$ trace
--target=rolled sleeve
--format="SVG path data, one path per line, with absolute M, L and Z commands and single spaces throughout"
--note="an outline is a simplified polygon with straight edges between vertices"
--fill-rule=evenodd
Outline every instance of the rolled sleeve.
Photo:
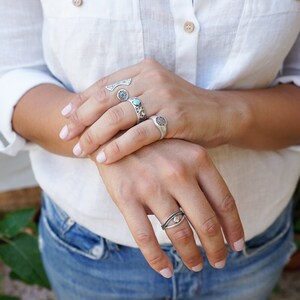
M 49 84 L 62 85 L 45 71 L 30 69 L 17 69 L 19 70 L 14 70 L 7 73 L 0 78 L 0 99 L 4 99 L 1 101 L 0 120 L 0 130 L 5 140 L 0 141 L 0 152 L 10 155 L 16 155 L 21 150 L 25 148 L 26 140 L 13 131 L 12 126 L 12 118 L 15 105 L 16 105 L 21 97 L 32 88 L 42 84 Z
M 274 79 L 273 85 L 282 84 L 292 83 L 300 87 L 300 32 L 298 36 L 298 37 L 289 53 L 284 62 L 282 69 L 275 80 Z
M 291 50 L 285 60 L 281 71 L 276 79 L 274 80 L 273 85 L 284 84 L 292 83 L 293 84 L 299 87 L 300 87 L 300 32 L 298 36 L 298 37 Z M 288 148 L 290 149 L 288 150 L 300 152 L 300 145 L 296 145 Z M 300 117 L 300 111 L 299 113 L 299 119 Z M 300 102 L 300 98 L 299 96 L 299 100 Z
M 39 85 L 48 83 L 62 86 L 60 82 L 52 76 L 46 65 L 43 55 L 42 37 L 43 15 L 40 0 L 1 0 L 0 3 L 0 97 L 0 152 L 10 155 L 15 155 L 21 150 L 26 148 L 26 140 L 13 131 L 12 120 L 14 108 L 23 95 L 31 89 Z

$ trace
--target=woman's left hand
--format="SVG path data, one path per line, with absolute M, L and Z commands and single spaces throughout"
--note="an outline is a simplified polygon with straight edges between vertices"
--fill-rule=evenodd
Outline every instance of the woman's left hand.
M 72 101 L 61 113 L 68 118 L 68 123 L 62 130 L 60 135 L 62 139 L 68 140 L 82 134 L 73 151 L 76 156 L 84 157 L 92 153 L 119 133 L 124 132 L 104 146 L 98 157 L 99 162 L 112 163 L 148 144 L 152 143 L 163 137 L 182 139 L 209 147 L 225 144 L 228 139 L 228 120 L 232 117 L 231 110 L 220 100 L 222 92 L 205 90 L 197 87 L 184 80 L 175 74 L 167 70 L 157 62 L 150 60 L 145 60 L 136 65 L 123 69 L 98 81 L 85 91 L 77 95 Z M 162 132 L 151 116 L 162 116 L 158 121 L 167 120 L 167 131 L 165 125 L 161 126 Z M 136 98 L 136 102 L 119 100 L 118 97 L 124 100 L 128 97 Z M 143 118 L 145 112 L 145 121 L 138 123 L 138 117 Z M 125 79 L 125 83 L 113 86 L 113 85 Z

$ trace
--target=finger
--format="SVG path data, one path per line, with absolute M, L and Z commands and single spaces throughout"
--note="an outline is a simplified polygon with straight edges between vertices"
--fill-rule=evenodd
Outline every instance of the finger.
M 203 261 L 202 256 L 197 246 L 195 241 L 193 232 L 186 218 L 183 222 L 176 226 L 171 228 L 166 228 L 165 231 L 182 260 L 187 267 L 191 270 L 197 272 L 201 271 L 203 267 Z M 179 207 L 177 202 L 173 198 L 168 201 L 164 196 L 164 202 L 159 206 L 159 210 L 157 207 L 150 207 L 153 212 L 157 217 L 162 224 L 167 220 L 169 216 L 175 212 L 179 211 Z
M 131 104 L 127 102 L 123 102 L 118 105 L 111 108 L 98 120 L 83 133 L 80 138 L 78 143 L 74 146 L 73 151 L 74 155 L 78 157 L 84 157 L 94 152 L 100 145 L 104 144 L 108 141 L 120 131 L 127 129 L 131 127 L 136 124 L 136 115 L 134 110 Z
M 223 268 L 225 265 L 227 252 L 221 229 L 220 225 L 215 213 L 209 204 L 206 198 L 198 186 L 198 181 L 191 179 L 190 180 L 182 181 L 180 185 L 174 186 L 173 191 L 174 195 L 185 212 L 188 217 L 190 222 L 195 230 L 201 242 L 202 246 L 211 265 L 216 268 Z
M 222 227 L 226 239 L 230 246 L 232 250 L 237 251 L 243 250 L 244 246 L 244 233 L 243 228 L 235 201 L 226 184 L 224 180 L 208 156 L 206 155 L 204 159 L 201 159 L 200 166 L 201 164 L 201 170 L 198 175 L 199 179 L 199 183 L 209 202 L 216 213 Z
M 100 163 L 107 163 L 107 164 L 115 162 L 145 146 L 159 140 L 161 136 L 160 132 L 154 124 L 152 120 L 149 119 L 125 131 L 122 135 L 106 145 L 98 154 L 96 159 Z
M 117 87 L 112 91 L 108 90 L 106 86 L 125 79 L 131 79 L 133 82 L 138 74 L 141 68 L 138 64 L 133 66 L 123 69 L 111 75 L 105 77 L 95 83 L 85 91 L 77 94 L 73 99 L 62 111 L 62 115 L 68 118 L 68 123 L 61 129 L 59 137 L 64 140 L 69 140 L 77 136 L 83 132 L 86 127 L 92 124 L 106 111 L 111 107 L 120 103 L 120 101 L 117 96 L 118 91 L 125 86 L 121 85 Z M 128 94 L 137 96 L 141 93 L 139 84 L 127 86 L 125 87 Z
M 129 203 L 127 202 L 125 206 L 120 208 L 124 217 L 133 236 L 142 253 L 149 264 L 155 271 L 159 273 L 163 276 L 167 278 L 171 277 L 173 273 L 173 267 L 171 262 L 167 256 L 162 250 L 157 240 L 155 235 L 151 224 L 145 212 L 145 209 L 141 206 L 131 202 Z

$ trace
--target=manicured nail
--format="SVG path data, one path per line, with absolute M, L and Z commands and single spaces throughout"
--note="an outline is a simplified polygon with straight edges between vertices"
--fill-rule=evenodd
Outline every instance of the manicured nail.
M 239 240 L 234 243 L 234 247 L 235 251 L 242 251 L 244 249 L 245 245 L 244 239 L 243 238 Z
M 199 272 L 203 269 L 203 265 L 201 264 L 198 265 L 191 268 L 194 272 Z
M 224 268 L 225 264 L 225 262 L 227 261 L 224 260 L 220 261 L 216 263 L 215 264 L 215 268 L 220 269 Z
M 59 136 L 62 140 L 66 139 L 69 133 L 68 127 L 66 124 L 62 129 L 59 134 Z
M 67 116 L 72 110 L 72 106 L 70 102 L 69 104 L 62 109 L 61 113 L 63 116 Z
M 73 154 L 76 156 L 80 156 L 82 152 L 82 150 L 80 144 L 81 143 L 77 143 L 74 147 L 73 150 Z
M 102 151 L 100 151 L 97 156 L 96 158 L 97 162 L 102 163 L 104 163 L 106 160 L 106 156 L 104 152 Z
M 163 277 L 167 278 L 171 278 L 173 274 L 172 275 L 172 271 L 168 268 L 164 268 L 166 269 L 163 269 L 159 272 Z

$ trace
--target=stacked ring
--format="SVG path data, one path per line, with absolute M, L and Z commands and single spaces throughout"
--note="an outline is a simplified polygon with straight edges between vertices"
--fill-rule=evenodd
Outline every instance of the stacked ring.
M 181 209 L 177 211 L 170 215 L 166 220 L 161 226 L 162 229 L 164 230 L 170 228 L 176 227 L 177 226 L 183 222 L 185 218 L 185 214 L 183 210 L 180 208 Z
M 154 115 L 149 118 L 154 122 L 155 126 L 159 129 L 160 133 L 160 140 L 164 138 L 167 132 L 167 122 L 166 118 L 165 118 L 161 116 Z
M 130 98 L 129 97 L 128 102 L 130 102 L 134 109 L 137 117 L 137 124 L 141 122 L 146 120 L 147 118 L 144 108 L 141 101 L 138 98 L 134 97 L 135 98 Z

